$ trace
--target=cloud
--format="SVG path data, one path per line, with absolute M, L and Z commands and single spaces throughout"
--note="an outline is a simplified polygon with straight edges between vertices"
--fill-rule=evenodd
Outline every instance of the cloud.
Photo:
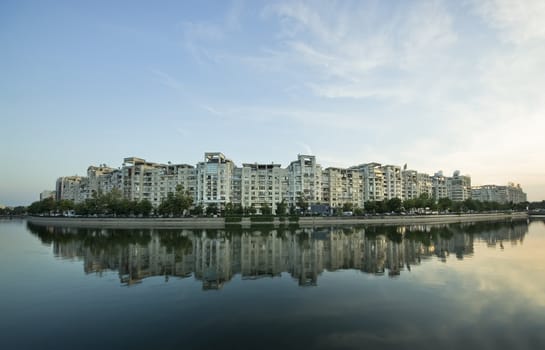
M 152 69 L 151 72 L 157 76 L 159 83 L 160 83 L 165 86 L 178 91 L 182 91 L 184 87 L 182 83 L 171 75 L 164 72 L 158 69 Z
M 293 61 L 312 71 L 315 78 L 308 82 L 308 86 L 316 95 L 331 98 L 366 98 L 370 97 L 387 98 L 404 102 L 420 97 L 425 90 L 420 89 L 420 94 L 414 94 L 415 88 L 430 81 L 421 82 L 421 77 L 413 71 L 421 66 L 427 69 L 440 68 L 450 61 L 446 51 L 457 42 L 457 36 L 452 28 L 452 19 L 441 2 L 418 3 L 414 6 L 394 8 L 390 16 L 384 16 L 383 9 L 369 3 L 356 2 L 347 4 L 343 3 L 330 2 L 323 6 L 312 6 L 308 3 L 296 2 L 284 2 L 268 6 L 265 11 L 266 17 L 276 16 L 280 21 L 284 34 L 280 38 L 283 47 L 288 49 L 283 53 Z M 434 65 L 429 65 L 429 61 L 434 61 Z
M 545 16 L 545 2 L 538 0 L 528 0 L 524 1 L 510 0 L 479 0 L 475 2 L 477 13 L 482 16 L 486 23 L 500 31 L 502 40 L 517 44 L 524 44 L 535 40 L 539 41 L 545 39 L 545 27 L 543 23 Z
M 218 116 L 223 114 L 222 112 L 208 105 L 202 105 L 201 107 L 205 110 L 212 114 L 216 115 Z

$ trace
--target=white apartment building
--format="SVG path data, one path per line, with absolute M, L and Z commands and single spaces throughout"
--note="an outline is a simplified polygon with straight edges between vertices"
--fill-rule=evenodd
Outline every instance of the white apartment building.
M 401 167 L 393 165 L 385 165 L 380 167 L 381 171 L 382 170 L 384 182 L 384 200 L 387 200 L 395 198 L 402 198 L 402 188 L 401 171 Z
M 148 198 L 154 207 L 158 207 L 161 203 L 163 199 L 167 197 L 169 193 L 175 193 L 178 185 L 181 185 L 185 191 L 188 191 L 192 198 L 195 198 L 196 183 L 195 168 L 192 166 L 185 164 L 171 164 L 163 165 L 158 165 L 147 171 L 149 174 L 149 181 L 150 189 Z
M 273 210 L 273 213 L 276 213 L 276 204 L 282 201 L 287 187 L 287 170 L 281 168 L 280 164 L 255 164 L 243 164 L 243 168 L 237 168 L 237 171 L 240 175 L 240 204 L 244 207 L 249 207 L 254 206 L 259 212 L 263 206 L 267 206 Z
M 76 203 L 83 201 L 86 193 L 87 193 L 87 178 L 79 176 L 69 176 L 58 178 L 56 182 L 56 191 L 55 200 L 70 200 Z
M 452 177 L 447 179 L 447 188 L 448 198 L 454 201 L 463 201 L 467 199 L 471 198 L 471 179 L 469 175 L 460 175 L 460 171 L 454 171 L 454 172 Z
M 330 167 L 323 170 L 322 181 L 322 198 L 323 202 L 328 204 L 332 208 L 340 208 L 349 203 L 356 207 L 363 208 L 364 206 L 363 176 L 361 172 L 355 169 L 347 169 Z
M 103 164 L 99 166 L 89 166 L 87 170 L 87 176 L 89 184 L 89 192 L 87 196 L 88 198 L 92 197 L 93 193 L 107 193 L 114 189 L 110 187 L 112 173 L 116 170 L 107 166 Z M 119 186 L 118 189 L 122 189 Z
M 39 197 L 41 201 L 45 199 L 51 198 L 54 199 L 56 198 L 56 191 L 45 190 L 41 192 Z
M 221 152 L 206 152 L 203 160 L 195 167 L 185 164 L 158 164 L 135 157 L 125 158 L 121 169 L 113 169 L 105 165 L 91 166 L 87 169 L 87 177 L 73 176 L 61 177 L 56 181 L 55 196 L 57 200 L 68 199 L 77 203 L 93 197 L 94 193 L 108 193 L 118 188 L 125 199 L 137 201 L 148 199 L 155 208 L 180 185 L 191 195 L 195 204 L 208 205 L 214 203 L 223 208 L 226 203 L 239 204 L 245 207 L 254 207 L 259 211 L 265 205 L 276 211 L 276 205 L 284 200 L 286 204 L 296 206 L 300 199 L 309 204 L 326 204 L 336 209 L 347 203 L 362 208 L 367 201 L 383 201 L 395 198 L 404 200 L 416 198 L 423 194 L 427 194 L 436 201 L 442 198 L 449 198 L 455 201 L 462 201 L 472 197 L 482 200 L 519 203 L 526 201 L 526 195 L 520 186 L 511 183 L 507 186 L 488 185 L 471 188 L 471 178 L 455 170 L 453 177 L 447 177 L 440 171 L 431 176 L 394 165 L 382 165 L 378 163 L 368 163 L 346 168 L 328 168 L 324 170 L 317 164 L 315 155 L 300 155 L 284 169 L 280 164 L 245 163 L 239 168 Z
M 523 191 L 520 184 L 509 183 L 505 186 L 491 185 L 475 186 L 471 188 L 472 198 L 476 200 L 483 201 L 488 201 L 502 203 L 502 204 L 511 202 L 517 204 L 515 203 L 527 202 L 527 195 Z
M 122 170 L 122 175 L 123 183 L 122 190 L 124 198 L 131 200 L 138 201 L 146 199 L 153 203 L 155 202 L 153 194 L 153 179 L 156 175 L 154 171 L 161 167 L 161 165 L 156 163 L 148 162 L 143 159 L 135 157 L 129 157 L 124 159 Z
M 385 199 L 384 186 L 385 183 L 384 174 L 381 164 L 377 163 L 369 163 L 351 167 L 350 169 L 359 171 L 361 173 L 363 181 L 363 198 L 364 202 L 377 201 L 382 201 Z
M 197 190 L 196 203 L 206 205 L 214 203 L 221 207 L 230 202 L 232 197 L 232 180 L 234 173 L 235 167 L 234 163 L 223 154 L 219 152 L 207 152 L 204 157 L 204 161 L 197 164 Z
M 301 197 L 307 204 L 320 204 L 322 201 L 322 169 L 320 165 L 316 163 L 316 157 L 309 155 L 298 155 L 298 160 L 291 162 L 287 169 L 288 185 L 287 196 L 287 202 L 291 205 L 296 205 L 299 197 Z
M 444 176 L 442 171 L 438 171 L 433 175 L 432 180 L 432 198 L 436 201 L 437 201 L 442 198 L 448 198 L 448 188 L 447 184 L 448 178 Z
M 433 194 L 433 185 L 432 178 L 429 174 L 423 173 L 417 173 L 417 197 L 419 197 L 424 194 L 428 194 L 428 198 L 432 198 Z
M 404 169 L 401 173 L 402 183 L 402 200 L 414 199 L 419 197 L 418 190 L 419 189 L 418 182 L 418 175 L 417 171 L 413 170 L 408 170 Z

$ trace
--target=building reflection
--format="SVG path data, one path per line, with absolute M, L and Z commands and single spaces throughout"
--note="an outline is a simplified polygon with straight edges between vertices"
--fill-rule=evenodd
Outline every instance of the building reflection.
M 202 283 L 203 290 L 219 289 L 237 275 L 246 280 L 275 277 L 287 272 L 301 286 L 316 286 L 321 272 L 350 269 L 373 275 L 395 277 L 412 269 L 428 259 L 439 259 L 445 262 L 452 258 L 461 259 L 474 255 L 474 241 L 482 242 L 489 247 L 496 248 L 519 244 L 529 230 L 526 222 L 490 223 L 393 226 L 375 226 L 348 228 L 295 229 L 289 228 L 205 230 L 177 230 L 155 229 L 125 230 L 51 227 L 38 226 L 28 223 L 28 228 L 44 242 L 52 245 L 55 256 L 65 259 L 82 259 L 85 273 L 101 275 L 109 271 L 117 271 L 121 284 L 130 285 L 141 283 L 143 279 L 154 276 L 185 278 L 193 277 Z

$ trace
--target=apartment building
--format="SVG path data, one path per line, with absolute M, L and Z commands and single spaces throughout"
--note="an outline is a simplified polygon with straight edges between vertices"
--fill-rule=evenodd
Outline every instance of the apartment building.
M 466 175 L 460 175 L 460 171 L 456 170 L 453 174 L 453 176 L 447 179 L 447 188 L 448 198 L 454 201 L 463 201 L 471 198 L 471 180 L 470 176 Z
M 89 192 L 86 196 L 90 198 L 93 194 L 104 193 L 110 192 L 113 188 L 110 186 L 112 174 L 116 169 L 108 167 L 104 164 L 98 166 L 89 166 L 87 170 L 87 176 L 89 184 Z
M 357 171 L 361 173 L 363 184 L 363 198 L 364 202 L 375 201 L 382 201 L 385 199 L 384 188 L 384 173 L 381 164 L 377 163 L 366 163 L 368 164 L 363 164 L 349 168 L 349 169 Z
M 309 155 L 298 155 L 298 160 L 291 162 L 287 169 L 288 187 L 286 196 L 287 202 L 291 205 L 296 205 L 299 198 L 310 205 L 311 204 L 322 204 L 322 169 L 320 165 L 316 163 L 316 157 Z
M 124 159 L 122 170 L 122 178 L 123 182 L 122 187 L 123 197 L 130 200 L 138 201 L 146 199 L 153 203 L 153 182 L 152 178 L 156 175 L 154 171 L 162 167 L 160 164 L 145 161 L 144 159 L 135 157 L 129 157 Z
M 266 206 L 272 209 L 273 213 L 276 213 L 276 205 L 283 200 L 287 187 L 287 173 L 286 169 L 282 169 L 280 164 L 261 164 L 255 163 L 253 164 L 243 164 L 242 168 L 237 168 L 237 173 L 240 173 L 240 204 L 244 207 L 254 207 L 260 212 L 263 207 Z M 238 192 L 235 189 L 234 194 Z
M 437 201 L 442 198 L 448 198 L 448 187 L 447 183 L 448 181 L 448 177 L 444 176 L 442 171 L 438 171 L 433 175 L 432 180 L 432 198 L 436 201 Z
M 385 165 L 380 167 L 383 174 L 384 186 L 384 200 L 387 200 L 395 198 L 402 198 L 402 189 L 401 168 L 400 166 L 390 165 Z
M 472 198 L 477 200 L 484 201 L 497 202 L 502 204 L 511 202 L 514 203 L 519 203 L 527 201 L 527 195 L 523 191 L 520 184 L 509 183 L 505 186 L 491 185 L 475 186 L 471 188 L 471 194 Z
M 55 199 L 56 197 L 56 191 L 45 190 L 41 192 L 39 197 L 41 201 L 45 199 L 52 198 L 50 199 Z
M 197 164 L 197 180 L 196 203 L 204 205 L 208 205 L 214 203 L 221 207 L 230 202 L 233 196 L 232 189 L 232 179 L 234 174 L 235 164 L 222 153 L 218 152 L 207 152 L 204 157 L 204 161 Z
M 402 195 L 401 199 L 403 200 L 414 199 L 419 197 L 418 190 L 419 189 L 418 182 L 418 175 L 417 171 L 413 170 L 408 170 L 404 169 L 401 173 L 402 185 Z
M 87 178 L 79 176 L 68 176 L 64 177 L 59 177 L 56 182 L 56 191 L 55 200 L 70 200 L 76 203 L 82 202 L 86 198 L 87 188 Z
M 332 208 L 342 208 L 344 204 L 351 204 L 356 207 L 363 208 L 364 204 L 363 177 L 362 173 L 355 169 L 349 169 L 328 167 L 324 170 L 322 176 L 322 200 Z
M 302 201 L 309 205 L 318 204 L 338 208 L 348 203 L 361 208 L 369 201 L 383 201 L 395 198 L 406 200 L 427 194 L 436 201 L 442 198 L 449 198 L 455 201 L 462 201 L 472 197 L 477 199 L 519 203 L 527 200 L 520 185 L 509 184 L 505 186 L 488 185 L 471 188 L 471 177 L 456 170 L 451 178 L 443 175 L 441 170 L 432 176 L 395 165 L 383 165 L 379 163 L 368 163 L 346 168 L 330 167 L 324 170 L 312 155 L 300 155 L 285 168 L 278 164 L 245 163 L 239 168 L 221 152 L 206 152 L 203 161 L 194 166 L 186 164 L 159 164 L 135 157 L 125 158 L 121 168 L 116 169 L 102 165 L 88 167 L 86 177 L 74 176 L 61 177 L 56 181 L 55 198 L 72 200 L 77 203 L 93 197 L 94 193 L 108 193 L 117 188 L 125 199 L 137 201 L 148 199 L 155 208 L 180 185 L 192 196 L 195 205 L 208 205 L 213 203 L 222 208 L 228 203 L 255 208 L 260 212 L 262 207 L 270 207 L 275 213 L 277 203 L 284 201 L 289 205 L 295 206 Z
M 433 194 L 433 185 L 432 178 L 429 174 L 423 173 L 417 173 L 417 197 L 419 197 L 424 194 L 425 194 L 429 197 L 427 198 L 432 198 Z

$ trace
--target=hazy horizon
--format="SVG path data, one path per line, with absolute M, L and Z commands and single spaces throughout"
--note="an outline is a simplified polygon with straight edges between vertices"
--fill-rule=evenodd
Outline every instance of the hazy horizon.
M 472 0 L 455 2 L 439 1 L 394 1 L 306 1 L 136 2 L 3 1 L 0 5 L 0 75 L 0 158 L 1 164 L 0 205 L 26 205 L 38 199 L 40 191 L 53 189 L 57 177 L 86 173 L 87 166 L 105 163 L 117 169 L 125 157 L 136 156 L 153 162 L 197 164 L 208 151 L 220 151 L 236 163 L 280 163 L 284 168 L 300 154 L 314 154 L 322 167 L 342 167 L 371 162 L 393 164 L 431 174 L 439 170 L 450 176 L 455 169 L 471 176 L 473 185 L 520 183 L 531 202 L 545 199 L 545 166 L 543 162 L 545 114 L 545 3 L 540 1 Z

